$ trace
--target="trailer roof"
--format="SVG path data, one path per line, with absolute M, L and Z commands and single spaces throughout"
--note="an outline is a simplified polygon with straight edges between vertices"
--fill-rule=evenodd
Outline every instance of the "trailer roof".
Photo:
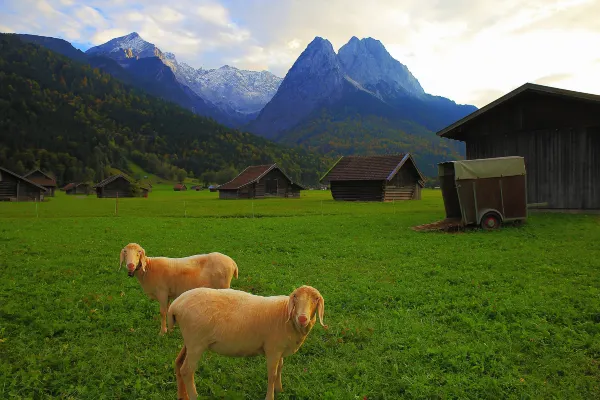
M 451 161 L 440 163 L 438 165 L 440 175 L 443 175 L 443 165 L 454 164 L 454 170 L 455 180 L 490 178 L 509 176 L 526 175 L 524 157 L 512 156 L 510 157 L 503 157 L 482 159 L 466 160 Z

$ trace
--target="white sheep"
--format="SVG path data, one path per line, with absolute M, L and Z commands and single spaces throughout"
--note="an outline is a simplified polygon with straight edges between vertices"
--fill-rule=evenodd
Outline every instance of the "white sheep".
M 205 287 L 219 289 L 229 289 L 232 277 L 238 278 L 238 267 L 234 260 L 223 254 L 216 252 L 181 258 L 153 257 L 147 257 L 144 249 L 138 243 L 130 243 L 121 250 L 120 257 L 120 267 L 125 261 L 129 277 L 136 276 L 144 291 L 150 298 L 158 301 L 160 305 L 161 325 L 160 335 L 166 334 L 166 316 L 169 300 L 173 300 L 188 290 L 200 287 Z
M 218 290 L 206 288 L 193 289 L 183 294 L 170 305 L 168 312 L 168 325 L 171 332 L 175 323 L 179 324 L 184 341 L 184 345 L 175 361 L 175 371 L 178 388 L 178 399 L 197 399 L 197 393 L 194 381 L 194 374 L 202 354 L 207 350 L 226 356 L 241 357 L 265 354 L 267 361 L 268 377 L 267 400 L 273 400 L 275 392 L 282 392 L 281 375 L 283 358 L 295 353 L 301 346 L 314 325 L 318 314 L 321 325 L 327 328 L 323 323 L 324 307 L 324 300 L 318 290 L 309 286 L 302 286 L 287 296 L 263 297 L 232 289 Z

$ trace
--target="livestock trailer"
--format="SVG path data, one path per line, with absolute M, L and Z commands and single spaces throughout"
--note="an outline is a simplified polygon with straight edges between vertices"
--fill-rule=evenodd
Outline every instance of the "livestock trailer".
M 438 173 L 446 215 L 446 219 L 437 223 L 420 226 L 416 230 L 460 228 L 469 225 L 478 225 L 485 230 L 498 229 L 503 223 L 513 221 L 525 221 L 527 217 L 527 188 L 525 164 L 523 157 L 514 156 L 483 159 L 452 161 L 438 163 Z

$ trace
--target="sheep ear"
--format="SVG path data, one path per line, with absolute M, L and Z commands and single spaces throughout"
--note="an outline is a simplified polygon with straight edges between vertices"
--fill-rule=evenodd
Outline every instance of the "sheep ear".
M 292 293 L 289 297 L 287 311 L 288 317 L 286 321 L 286 322 L 290 320 L 292 318 L 294 310 L 295 304 L 294 298 L 294 294 Z
M 328 326 L 323 323 L 324 309 L 324 299 L 321 295 L 319 298 L 318 305 L 318 312 L 320 324 L 325 328 L 326 328 L 327 330 Z
M 119 267 L 118 271 L 119 270 L 122 268 L 122 265 L 125 259 L 125 251 L 123 248 L 120 253 L 120 258 Z
M 142 270 L 145 274 L 146 273 L 146 269 L 147 261 L 145 253 L 145 251 L 142 247 L 140 257 L 140 262 L 142 266 Z

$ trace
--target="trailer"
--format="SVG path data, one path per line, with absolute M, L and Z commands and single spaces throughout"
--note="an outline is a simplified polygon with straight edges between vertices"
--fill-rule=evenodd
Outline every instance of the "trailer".
M 503 223 L 513 221 L 524 222 L 528 216 L 526 171 L 523 157 L 512 156 L 484 159 L 466 160 L 442 162 L 438 164 L 438 174 L 440 182 L 446 215 L 446 219 L 429 224 L 413 227 L 414 230 L 458 230 L 467 226 L 479 226 L 486 231 L 500 228 Z

